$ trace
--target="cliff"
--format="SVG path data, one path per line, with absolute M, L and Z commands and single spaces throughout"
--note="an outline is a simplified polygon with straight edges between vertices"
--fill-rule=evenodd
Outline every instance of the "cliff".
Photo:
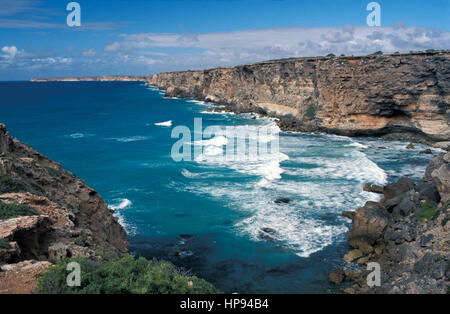
M 225 105 L 231 110 L 239 112 L 258 112 L 280 118 L 280 126 L 285 130 L 326 132 L 350 136 L 386 136 L 399 139 L 411 139 L 424 142 L 445 142 L 440 145 L 447 149 L 450 140 L 449 117 L 450 87 L 450 51 L 436 51 L 434 52 L 385 55 L 372 55 L 361 57 L 333 57 L 301 58 L 270 61 L 228 68 L 220 68 L 208 70 L 163 73 L 151 76 L 148 80 L 148 84 L 166 90 L 166 97 L 192 97 Z
M 73 174 L 61 168 L 59 164 L 45 157 L 27 145 L 8 135 L 5 125 L 0 124 L 0 267 L 0 292 L 30 292 L 36 284 L 35 276 L 37 271 L 41 272 L 47 267 L 61 258 L 70 257 L 88 257 L 92 259 L 100 259 L 100 255 L 105 253 L 114 256 L 127 252 L 126 233 L 98 193 Z

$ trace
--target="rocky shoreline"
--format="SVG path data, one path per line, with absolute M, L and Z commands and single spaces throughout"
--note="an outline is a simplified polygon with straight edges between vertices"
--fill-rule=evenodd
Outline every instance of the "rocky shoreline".
M 343 212 L 344 216 L 352 220 L 352 227 L 348 235 L 349 245 L 354 249 L 344 256 L 345 267 L 334 270 L 330 275 L 330 281 L 338 285 L 351 283 L 343 292 L 351 294 L 360 293 L 406 293 L 410 294 L 425 293 L 445 294 L 450 292 L 450 152 L 434 157 L 427 168 L 423 179 L 416 183 L 406 177 L 384 187 L 375 186 L 368 184 L 364 189 L 384 195 L 380 202 L 368 202 L 362 207 L 353 212 Z M 367 285 L 367 276 L 370 272 L 364 266 L 371 262 L 378 262 L 381 268 L 381 286 L 372 288 Z
M 25 144 L 20 142 L 9 135 L 4 124 L 0 124 L 0 204 L 2 208 L 0 222 L 0 293 L 31 293 L 36 287 L 37 281 L 36 276 L 58 260 L 67 257 L 84 257 L 101 260 L 104 255 L 117 256 L 128 251 L 125 231 L 99 194 L 93 189 L 86 186 L 85 182 Z

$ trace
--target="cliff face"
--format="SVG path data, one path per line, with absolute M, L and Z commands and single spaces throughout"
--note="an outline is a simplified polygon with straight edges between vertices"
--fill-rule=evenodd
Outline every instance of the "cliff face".
M 0 238 L 3 243 L 3 248 L 0 244 L 0 264 L 20 262 L 26 260 L 55 261 L 61 258 L 82 256 L 96 258 L 99 251 L 115 255 L 127 252 L 126 232 L 113 216 L 107 205 L 100 195 L 73 174 L 61 168 L 61 166 L 42 155 L 27 145 L 20 142 L 9 135 L 4 125 L 0 123 L 0 200 L 2 207 L 0 211 Z M 8 219 L 2 219 L 6 214 L 8 204 L 18 204 L 32 213 Z
M 390 135 L 397 138 L 412 137 L 419 140 L 434 142 L 450 140 L 449 116 L 450 88 L 450 51 L 387 55 L 372 55 L 364 57 L 329 57 L 290 59 L 266 62 L 228 68 L 220 68 L 211 70 L 178 72 L 157 74 L 148 79 L 148 84 L 166 90 L 168 97 L 193 97 L 218 103 L 228 105 L 230 109 L 240 112 L 249 111 L 264 113 L 281 118 L 280 124 L 283 129 L 301 131 L 321 131 L 352 136 L 365 135 Z

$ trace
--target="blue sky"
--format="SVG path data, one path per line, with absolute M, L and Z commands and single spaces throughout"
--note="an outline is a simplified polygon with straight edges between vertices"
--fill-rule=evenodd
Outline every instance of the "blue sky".
M 330 53 L 352 55 L 368 54 L 378 50 L 387 52 L 450 48 L 450 0 L 393 0 L 377 1 L 381 6 L 381 27 L 368 27 L 366 23 L 366 7 L 370 0 L 207 0 L 101 0 L 77 1 L 81 7 L 81 27 L 68 27 L 66 23 L 66 7 L 70 0 L 0 0 L 0 80 L 26 80 L 32 77 L 96 75 L 107 74 L 149 74 L 166 71 L 227 66 L 278 58 L 322 55 Z

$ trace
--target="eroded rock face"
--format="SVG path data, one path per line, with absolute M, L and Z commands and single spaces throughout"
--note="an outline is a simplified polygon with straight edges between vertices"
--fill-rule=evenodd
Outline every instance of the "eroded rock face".
M 38 281 L 38 275 L 44 272 L 49 267 L 52 265 L 50 262 L 44 261 L 27 260 L 16 264 L 5 265 L 1 267 L 0 278 L 0 294 L 27 294 L 32 293 L 36 290 Z
M 434 170 L 431 175 L 443 202 L 448 202 L 450 199 L 450 164 L 446 163 L 446 164 L 441 165 L 438 169 Z
M 373 243 L 380 239 L 383 235 L 390 218 L 385 208 L 379 205 L 374 205 L 370 204 L 356 210 L 352 228 L 348 235 L 349 242 L 355 239 L 363 238 Z
M 157 74 L 148 79 L 148 84 L 164 89 L 168 97 L 192 97 L 226 105 L 237 112 L 248 111 L 270 114 L 281 118 L 280 124 L 283 129 L 301 131 L 322 131 L 346 135 L 388 135 L 392 138 L 412 139 L 427 141 L 449 141 L 450 135 L 448 110 L 450 99 L 450 54 L 447 50 L 438 52 L 359 57 L 305 58 L 282 60 L 259 63 L 231 68 L 223 68 L 201 71 L 189 71 Z
M 126 233 L 113 215 L 100 195 L 73 174 L 65 170 L 58 164 L 40 154 L 30 147 L 9 136 L 4 125 L 0 125 L 0 184 L 3 191 L 12 192 L 0 194 L 0 200 L 6 203 L 26 204 L 37 210 L 42 215 L 0 221 L 0 238 L 6 238 L 17 242 L 22 252 L 20 259 L 48 259 L 52 260 L 63 257 L 82 256 L 92 257 L 96 251 L 110 252 L 114 256 L 127 251 Z
M 422 180 L 416 184 L 412 183 L 409 179 L 402 179 L 383 188 L 384 194 L 390 199 L 384 199 L 378 203 L 370 203 L 356 211 L 353 226 L 349 234 L 349 243 L 354 249 L 344 256 L 344 260 L 349 263 L 366 264 L 372 262 L 379 262 L 381 273 L 381 287 L 368 287 L 366 282 L 367 272 L 347 271 L 344 275 L 355 283 L 344 292 L 349 293 L 446 293 L 450 287 L 450 209 L 448 183 L 448 167 L 449 153 L 436 156 L 430 163 Z M 426 208 L 428 215 L 424 216 L 419 214 Z
M 20 259 L 28 259 L 32 258 L 37 259 L 47 254 L 47 246 L 46 235 L 50 230 L 52 223 L 48 216 L 27 216 L 23 217 L 15 218 L 7 220 L 0 220 L 0 238 L 16 242 L 20 250 L 18 256 Z M 9 260 L 0 260 L 0 264 L 2 263 L 9 262 Z

